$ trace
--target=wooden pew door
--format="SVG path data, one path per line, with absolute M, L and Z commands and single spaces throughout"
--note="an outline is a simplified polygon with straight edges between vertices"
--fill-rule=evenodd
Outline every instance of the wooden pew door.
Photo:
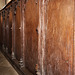
M 24 13 L 25 17 L 25 28 L 24 26 L 25 30 L 24 28 L 25 32 L 24 30 L 25 45 L 25 67 L 29 69 L 27 70 L 29 70 L 33 73 L 35 73 L 35 67 L 37 63 L 38 59 L 38 31 L 37 30 L 39 22 L 39 3 L 35 3 L 37 2 L 34 0 L 30 0 L 26 2 L 25 7 L 26 5 L 25 11 L 25 15 Z
M 47 21 L 48 19 L 46 34 L 46 47 L 47 55 L 46 53 L 47 57 L 47 75 L 73 75 L 73 66 L 74 68 L 73 61 L 73 43 L 74 39 L 73 35 L 75 34 L 73 34 L 74 22 L 73 24 L 74 18 L 74 0 L 50 0 L 47 5 Z
M 20 10 L 20 6 L 19 3 L 16 7 L 16 11 L 15 24 L 15 55 L 17 60 L 19 61 L 21 57 L 21 17 Z

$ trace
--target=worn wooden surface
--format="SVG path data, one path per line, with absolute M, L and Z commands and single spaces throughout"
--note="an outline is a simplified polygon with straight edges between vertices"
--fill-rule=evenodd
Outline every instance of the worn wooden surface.
M 26 52 L 25 50 L 25 64 L 28 69 L 32 72 L 35 73 L 35 67 L 37 63 L 38 59 L 37 60 L 38 56 L 38 32 L 35 30 L 38 28 L 39 20 L 39 4 L 35 4 L 37 3 L 33 0 L 29 1 L 28 1 L 25 6 L 26 6 L 25 11 L 25 46 L 26 44 L 25 48 Z M 34 10 L 34 11 L 33 12 L 33 10 Z M 34 64 L 33 65 L 33 63 L 34 63 Z
M 12 50 L 12 11 L 10 9 L 9 18 L 9 51 L 11 54 Z
M 15 31 L 16 35 L 15 33 L 16 46 L 15 45 L 16 52 L 16 56 L 18 60 L 20 60 L 21 54 L 21 32 L 20 34 L 21 26 L 21 20 L 20 16 L 21 18 L 20 12 L 20 8 L 21 7 L 17 6 L 16 11 L 16 20 Z
M 73 25 L 74 17 L 73 19 L 74 15 L 74 0 L 52 0 L 54 1 L 49 1 L 47 5 L 47 23 L 46 38 L 46 42 L 47 58 L 47 75 L 73 75 L 73 39 L 74 39 L 73 35 L 73 31 L 74 23 Z
M 75 44 L 74 41 L 75 37 L 74 36 L 74 14 L 75 4 L 74 6 L 75 1 L 73 0 L 25 0 L 27 1 L 22 0 L 18 1 L 14 0 L 5 7 L 5 8 L 0 11 L 1 15 L 0 20 L 0 37 L 1 35 L 0 43 L 2 46 L 4 52 L 7 52 L 7 47 L 8 49 L 8 53 L 6 53 L 7 55 L 10 54 L 12 58 L 10 59 L 14 60 L 12 59 L 18 60 L 20 67 L 18 68 L 26 68 L 32 73 L 35 75 L 36 72 L 39 75 L 75 75 L 74 71 L 75 67 L 74 64 L 75 66 L 74 58 L 75 60 L 74 51 L 75 53 L 74 44 Z M 9 14 L 8 12 L 9 10 Z
M 3 43 L 3 34 L 2 27 L 3 29 L 2 22 L 3 22 L 2 15 L 1 16 L 1 25 L 0 23 L 1 29 L 1 44 L 2 42 L 1 47 Z
M 0 37 L 1 35 L 1 27 L 2 29 L 1 24 L 1 13 L 0 16 Z M 0 40 L 0 46 L 1 44 L 1 38 Z

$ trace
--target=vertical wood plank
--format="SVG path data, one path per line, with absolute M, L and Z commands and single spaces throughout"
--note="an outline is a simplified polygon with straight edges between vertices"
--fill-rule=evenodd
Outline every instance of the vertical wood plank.
M 14 1 L 12 4 L 12 59 L 16 59 L 15 54 L 15 40 L 16 42 L 15 37 L 15 21 L 16 11 L 16 7 Z
M 39 30 L 38 43 L 38 73 L 36 74 L 41 75 L 46 75 L 46 50 L 45 46 L 46 32 L 46 1 L 44 0 L 39 0 L 39 25 L 38 30 L 39 28 L 38 32 Z
M 7 38 L 7 42 L 6 40 L 7 44 L 6 51 L 8 54 L 9 46 L 9 11 L 10 11 L 8 7 L 7 12 L 7 18 L 6 22 L 7 20 L 6 25 L 6 34 L 8 35 Z
M 75 75 L 75 0 L 74 1 L 74 18 L 73 16 L 74 21 L 73 32 L 73 47 L 74 45 L 73 50 L 73 75 Z
M 25 59 L 24 61 L 25 57 L 24 58 L 25 54 L 24 56 L 25 53 L 25 40 L 24 35 L 25 37 L 24 32 L 25 24 L 24 20 L 25 21 L 24 13 L 25 5 L 25 1 L 23 0 L 21 0 L 20 5 L 21 17 L 21 54 L 20 65 L 21 67 L 25 67 L 25 63 L 24 65 Z
M 46 43 L 47 59 L 47 74 L 50 75 L 73 75 L 73 54 L 74 56 L 73 51 L 73 50 L 74 44 L 73 46 L 74 38 L 73 37 L 74 33 L 73 35 L 74 30 L 73 27 L 74 29 L 73 25 L 74 27 L 73 20 L 74 22 L 73 16 L 74 18 L 74 0 L 51 0 L 48 2 L 47 9 L 47 18 L 48 22 L 47 24 L 46 39 Z
M 3 49 L 5 52 L 5 11 L 2 12 L 3 24 L 3 29 L 2 27 L 3 31 Z

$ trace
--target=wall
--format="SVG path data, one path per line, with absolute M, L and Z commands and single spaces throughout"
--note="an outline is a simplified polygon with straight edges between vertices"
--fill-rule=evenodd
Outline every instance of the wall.
M 5 0 L 0 0 L 0 11 L 5 5 Z
M 6 3 L 8 3 L 12 0 L 6 0 Z

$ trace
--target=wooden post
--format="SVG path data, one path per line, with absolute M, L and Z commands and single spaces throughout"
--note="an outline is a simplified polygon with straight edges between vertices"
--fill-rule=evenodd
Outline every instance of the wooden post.
M 15 23 L 16 11 L 16 5 L 13 1 L 12 6 L 12 59 L 16 59 L 15 54 Z
M 2 26 L 1 23 L 1 11 L 0 14 L 0 27 Z M 1 27 L 0 29 L 0 34 L 2 40 L 1 29 Z M 0 41 L 0 49 L 1 47 L 2 41 Z
M 47 24 L 46 17 L 46 1 L 44 0 L 39 0 L 39 21 L 38 32 L 39 30 L 38 39 L 38 66 L 37 75 L 47 75 L 46 72 L 46 48 L 45 50 L 46 42 L 45 43 L 46 35 L 46 22 Z
M 20 68 L 25 67 L 24 61 L 25 63 L 25 54 L 24 56 L 25 52 L 24 54 L 25 50 L 25 34 L 24 36 L 25 32 L 24 34 L 25 26 L 25 18 L 24 14 L 25 8 L 25 0 L 21 0 L 20 5 L 21 17 L 21 52 L 20 65 L 22 67 Z
M 6 31 L 7 30 L 6 27 L 7 26 L 6 23 L 6 18 L 7 14 L 6 16 L 7 10 L 5 8 L 4 13 L 4 45 L 5 49 L 4 49 L 6 53 L 7 41 L 6 43 L 7 38 Z
M 6 40 L 7 44 L 6 49 L 6 53 L 8 53 L 9 45 L 9 14 L 10 8 L 8 8 L 7 11 L 7 20 L 6 24 L 7 22 L 6 26 L 7 38 L 7 42 Z
M 74 45 L 73 50 L 73 75 L 75 75 L 75 0 L 74 1 L 74 19 L 73 32 L 73 45 L 74 43 L 73 47 Z
M 3 24 L 3 28 L 2 26 L 3 34 L 3 45 L 2 45 L 4 52 L 5 50 L 5 11 L 2 12 Z
M 1 25 L 1 12 L 0 12 L 0 27 L 1 27 L 2 25 Z M 1 30 L 0 30 L 1 39 L 2 39 L 2 35 L 1 34 L 3 34 L 1 33 Z M 0 45 L 1 45 L 0 47 L 1 48 L 2 45 L 1 45 L 2 44 L 2 41 L 0 41 L 1 43 Z M 0 29 L 2 29 L 0 28 Z

